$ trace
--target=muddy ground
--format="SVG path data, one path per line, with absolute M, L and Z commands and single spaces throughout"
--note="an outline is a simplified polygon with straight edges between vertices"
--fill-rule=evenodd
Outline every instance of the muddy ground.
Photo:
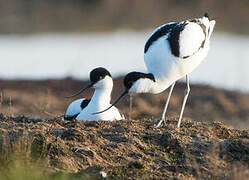
M 100 171 L 107 173 L 107 179 L 246 179 L 249 175 L 249 133 L 248 129 L 249 125 L 249 95 L 237 92 L 221 90 L 205 86 L 191 86 L 191 92 L 182 123 L 182 128 L 176 129 L 177 118 L 183 96 L 184 84 L 177 84 L 171 100 L 167 117 L 167 127 L 156 128 L 152 125 L 159 118 L 168 92 L 157 95 L 141 95 L 134 98 L 134 106 L 131 120 L 112 122 L 104 122 L 62 121 L 60 117 L 71 100 L 63 98 L 84 86 L 86 82 L 69 79 L 64 80 L 30 81 L 0 81 L 1 92 L 0 127 L 0 163 L 5 166 L 12 160 L 11 155 L 16 154 L 21 154 L 21 158 L 37 164 L 48 172 L 62 171 L 69 172 L 86 179 L 101 179 Z M 129 98 L 127 97 L 116 106 L 127 117 L 129 109 Z M 121 79 L 115 79 L 113 96 L 115 99 L 123 88 Z M 92 91 L 83 94 L 84 97 L 90 97 Z
M 73 99 L 66 99 L 64 97 L 72 94 L 86 85 L 89 81 L 80 81 L 67 78 L 69 79 L 57 80 L 31 81 L 8 81 L 0 80 L 0 112 L 12 116 L 23 115 L 35 118 L 53 118 L 63 114 L 65 111 L 69 103 L 75 99 L 82 97 L 90 98 L 93 92 L 91 89 L 85 92 L 80 96 Z M 249 129 L 249 94 L 245 94 L 238 92 L 218 89 L 207 86 L 191 85 L 191 90 L 184 113 L 184 117 L 199 121 L 207 122 L 220 121 L 232 127 L 243 129 Z M 133 98 L 133 104 L 132 119 L 151 118 L 159 119 L 163 109 L 168 93 L 166 90 L 165 92 L 156 95 L 146 94 L 139 95 Z M 175 86 L 169 106 L 167 116 L 170 117 L 178 117 L 183 99 L 183 92 L 186 84 L 179 83 Z M 118 78 L 114 80 L 114 89 L 112 95 L 113 101 L 123 90 L 122 78 Z M 127 95 L 117 106 L 122 114 L 123 113 L 128 118 L 129 110 L 129 98 Z

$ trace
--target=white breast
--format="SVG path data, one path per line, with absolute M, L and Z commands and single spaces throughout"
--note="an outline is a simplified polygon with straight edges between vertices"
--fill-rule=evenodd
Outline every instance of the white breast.
M 100 88 L 95 90 L 90 102 L 89 103 L 80 113 L 76 118 L 78 120 L 101 120 L 108 121 L 119 120 L 123 119 L 119 113 L 120 112 L 116 109 L 118 108 L 113 107 L 107 111 L 102 113 L 96 114 L 92 114 L 98 112 L 99 112 L 106 109 L 110 106 L 111 106 L 110 102 L 111 96 L 111 90 L 113 89 L 108 88 L 104 89 Z
M 117 120 L 122 120 L 123 118 L 120 114 L 117 108 L 115 107 L 113 107 L 106 111 L 102 113 L 98 114 L 92 114 L 98 112 L 107 108 L 112 105 L 110 103 L 108 106 L 102 109 L 97 108 L 95 107 L 91 107 L 83 109 L 80 114 L 75 118 L 78 120 L 87 120 L 91 121 L 96 120 L 110 121 Z
M 200 48 L 202 44 L 205 39 L 205 35 L 202 29 L 198 24 L 189 22 L 190 23 L 185 26 L 184 30 L 180 33 L 179 42 L 179 54 L 181 58 L 194 55 Z

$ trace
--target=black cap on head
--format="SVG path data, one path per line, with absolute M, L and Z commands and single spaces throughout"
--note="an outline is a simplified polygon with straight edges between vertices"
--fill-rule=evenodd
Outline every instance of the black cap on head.
M 112 77 L 109 71 L 104 68 L 100 67 L 98 68 L 93 69 L 90 73 L 90 81 L 93 83 L 95 83 L 102 79 L 103 79 L 107 76 L 108 76 Z
M 146 80 L 146 78 L 151 80 L 155 82 L 155 78 L 154 78 L 153 74 L 149 73 L 149 74 L 138 72 L 131 72 L 127 74 L 124 79 L 124 85 L 126 89 L 130 89 L 134 82 L 138 80 L 139 79 L 145 78 Z
M 111 78 L 111 74 L 104 68 L 101 67 L 93 69 L 90 73 L 90 77 L 91 83 L 87 85 L 87 86 L 80 90 L 76 93 L 70 96 L 65 97 L 68 98 L 74 97 L 80 94 L 85 91 L 85 90 L 90 88 L 94 86 L 94 84 L 100 80 L 105 78 L 106 76 L 110 76 Z

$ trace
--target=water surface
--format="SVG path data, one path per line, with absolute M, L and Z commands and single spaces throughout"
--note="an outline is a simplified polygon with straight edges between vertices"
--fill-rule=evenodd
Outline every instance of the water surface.
M 0 55 L 1 59 L 0 74 L 0 79 L 35 79 L 58 78 L 62 78 L 70 76 L 80 79 L 88 78 L 89 72 L 94 68 L 100 66 L 106 67 L 115 76 L 122 75 L 128 72 L 136 70 L 141 71 L 146 71 L 143 59 L 143 47 L 147 38 L 150 33 L 149 31 L 143 32 L 119 31 L 119 32 L 92 34 L 43 34 L 28 36 L 0 36 Z M 244 36 L 215 32 L 211 40 L 211 48 L 207 57 L 198 68 L 190 74 L 190 78 L 191 82 L 211 85 L 228 89 L 234 89 L 246 92 L 249 92 L 249 36 Z

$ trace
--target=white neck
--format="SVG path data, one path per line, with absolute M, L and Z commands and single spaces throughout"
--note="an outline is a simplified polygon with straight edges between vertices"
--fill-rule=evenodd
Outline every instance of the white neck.
M 91 107 L 91 104 L 95 104 L 95 106 L 98 105 L 96 106 L 100 108 L 108 106 L 110 104 L 111 96 L 112 89 L 110 88 L 106 88 L 108 89 L 95 89 L 94 93 L 89 104 Z
M 98 107 L 106 107 L 104 106 L 109 105 L 111 98 L 111 94 L 113 86 L 113 81 L 111 77 L 107 76 L 105 78 L 99 81 L 93 86 L 95 90 L 90 103 Z

